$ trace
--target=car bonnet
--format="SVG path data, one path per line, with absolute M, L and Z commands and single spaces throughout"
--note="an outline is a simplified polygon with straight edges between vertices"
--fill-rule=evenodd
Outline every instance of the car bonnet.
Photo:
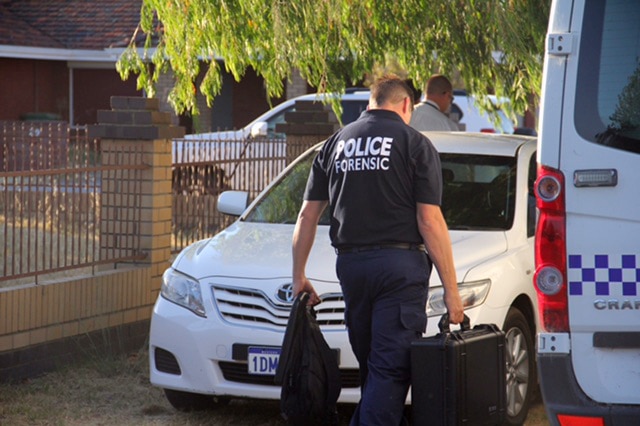
M 173 267 L 182 272 L 197 279 L 218 276 L 255 279 L 268 279 L 291 276 L 292 261 L 291 244 L 293 225 L 236 222 L 222 232 L 210 239 L 201 241 L 190 246 L 183 250 L 173 263 Z M 451 236 L 458 281 L 463 280 L 469 270 L 508 250 L 504 231 L 452 231 Z M 306 269 L 307 275 L 312 281 L 338 282 L 335 272 L 335 253 L 328 236 L 328 226 L 319 226 L 314 245 L 310 254 Z M 431 285 L 438 285 L 440 281 L 435 270 L 431 277 Z
M 282 277 L 291 277 L 292 265 L 292 237 L 294 225 L 284 224 L 251 223 L 238 221 L 212 238 L 193 244 L 182 251 L 173 263 L 173 267 L 186 274 L 198 279 L 217 276 L 258 279 L 266 279 Z M 314 246 L 310 254 L 306 270 L 308 276 L 311 280 L 338 282 L 335 273 L 335 252 L 329 241 L 328 226 L 319 226 Z

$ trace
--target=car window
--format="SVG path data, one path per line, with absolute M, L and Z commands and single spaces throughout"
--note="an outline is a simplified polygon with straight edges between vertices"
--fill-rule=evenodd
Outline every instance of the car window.
M 450 154 L 442 153 L 441 157 L 443 176 L 443 187 L 442 210 L 450 230 L 459 230 L 467 229 L 476 230 L 502 230 L 511 229 L 515 207 L 516 169 L 514 157 L 506 157 L 466 154 Z
M 285 138 L 287 136 L 283 133 L 276 133 L 275 129 L 277 124 L 285 123 L 285 113 L 291 112 L 296 110 L 293 106 L 282 110 L 270 117 L 267 121 L 267 137 L 275 139 Z
M 511 228 L 515 206 L 515 181 L 516 171 L 515 158 L 466 154 L 441 154 L 444 181 L 442 209 L 450 229 L 505 230 Z M 245 218 L 247 222 L 294 224 L 301 204 L 309 172 L 315 153 L 310 152 L 284 175 L 267 193 L 262 196 Z M 329 212 L 327 208 L 320 221 L 321 225 L 329 225 Z
M 302 202 L 307 180 L 316 151 L 313 151 L 306 154 L 306 156 L 295 164 L 268 192 L 261 197 L 256 205 L 250 212 L 244 220 L 251 222 L 289 224 L 295 224 L 300 207 Z M 322 225 L 329 225 L 329 210 L 326 209 L 319 223 Z
M 640 2 L 632 2 L 620 0 L 610 0 L 606 2 L 586 2 L 583 24 L 578 69 L 578 81 L 575 99 L 575 118 L 576 128 L 582 137 L 589 141 L 616 148 L 640 153 L 640 60 Z M 636 42 L 619 42 L 630 37 Z

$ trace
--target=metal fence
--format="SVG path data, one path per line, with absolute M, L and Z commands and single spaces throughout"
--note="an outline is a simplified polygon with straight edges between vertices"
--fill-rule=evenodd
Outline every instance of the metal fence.
M 102 153 L 99 140 L 89 139 L 84 128 L 72 128 L 65 122 L 0 122 L 0 286 L 14 285 L 78 273 L 77 268 L 89 268 L 87 272 L 93 272 L 96 266 L 143 258 L 137 232 L 140 215 L 140 173 L 144 168 L 141 144 L 124 152 Z M 172 141 L 172 253 L 176 253 L 191 243 L 214 235 L 236 219 L 217 212 L 217 197 L 222 191 L 231 189 L 249 192 L 249 200 L 253 199 L 295 158 L 316 142 L 317 138 L 301 139 L 295 142 L 290 139 L 198 140 L 186 138 Z M 117 217 L 108 213 L 114 197 L 127 200 L 117 204 L 128 206 L 125 211 L 119 211 Z M 117 193 L 107 190 L 113 181 L 119 182 Z M 127 239 L 126 243 L 112 241 L 111 234 Z
M 130 158 L 139 158 L 134 167 L 118 164 L 118 155 L 110 156 L 113 160 L 105 161 L 101 157 L 98 140 L 89 139 L 84 128 L 72 128 L 65 122 L 0 122 L 0 281 L 10 285 L 19 284 L 27 278 L 31 282 L 44 276 L 54 278 L 68 270 L 142 258 L 138 240 L 122 249 L 101 247 L 100 227 L 117 220 L 101 216 L 101 186 L 104 178 L 128 176 L 128 180 L 139 180 L 138 175 L 143 166 L 140 152 L 121 153 Z M 140 209 L 140 196 L 139 189 L 131 188 L 131 210 Z M 141 217 L 134 212 L 131 217 Z
M 230 224 L 235 218 L 224 215 L 217 211 L 217 195 L 225 190 L 236 190 L 248 192 L 250 200 L 254 199 L 288 164 L 317 140 L 295 142 L 288 139 L 262 139 L 230 140 L 181 139 L 173 141 L 173 156 L 172 185 L 173 191 L 172 252 L 177 252 L 192 242 L 212 236 Z

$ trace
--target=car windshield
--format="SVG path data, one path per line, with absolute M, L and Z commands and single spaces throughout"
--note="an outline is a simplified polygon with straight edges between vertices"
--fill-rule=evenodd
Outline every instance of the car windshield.
M 441 157 L 443 173 L 443 192 L 442 209 L 449 228 L 453 230 L 505 230 L 511 228 L 515 203 L 515 158 L 469 154 L 454 154 L 442 153 Z M 313 159 L 316 151 L 308 153 L 262 196 L 246 217 L 244 221 L 279 224 L 295 224 Z M 320 225 L 329 225 L 328 208 L 320 219 Z
M 290 224 L 295 224 L 298 212 L 300 208 L 307 180 L 316 151 L 314 150 L 306 153 L 304 158 L 299 161 L 282 176 L 277 183 L 270 188 L 258 201 L 258 202 L 250 212 L 244 220 L 250 222 Z M 327 226 L 329 222 L 328 209 L 326 209 L 319 223 Z

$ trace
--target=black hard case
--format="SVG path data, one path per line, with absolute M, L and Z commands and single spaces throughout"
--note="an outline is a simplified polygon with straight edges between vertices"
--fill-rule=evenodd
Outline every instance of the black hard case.
M 420 339 L 412 342 L 411 353 L 412 375 L 412 424 L 417 426 L 456 425 L 498 425 L 504 421 L 506 406 L 505 335 L 495 324 L 482 324 L 470 329 L 469 320 L 466 316 L 460 330 L 450 331 L 448 317 L 446 313 L 439 323 L 441 332 L 434 336 Z

